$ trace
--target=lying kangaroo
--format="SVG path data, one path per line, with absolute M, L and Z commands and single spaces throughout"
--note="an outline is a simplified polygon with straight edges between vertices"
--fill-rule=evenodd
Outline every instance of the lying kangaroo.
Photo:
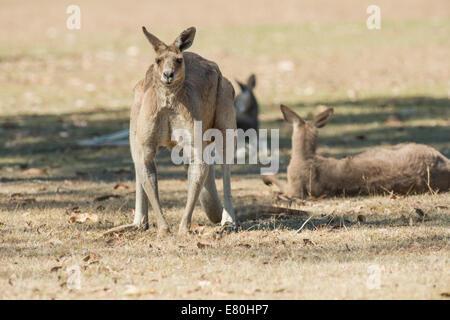
M 333 109 L 328 109 L 316 116 L 311 121 L 305 121 L 288 107 L 281 105 L 281 110 L 285 120 L 293 126 L 292 141 L 292 155 L 287 171 L 287 184 L 283 183 L 273 176 L 264 176 L 263 181 L 267 184 L 275 184 L 289 197 L 297 197 L 304 198 L 307 194 L 316 197 L 327 195 L 365 195 L 375 193 L 392 192 L 404 194 L 411 192 L 427 192 L 430 188 L 445 191 L 450 188 L 450 160 L 433 148 L 425 145 L 410 143 L 404 143 L 389 147 L 371 149 L 357 155 L 341 159 L 327 158 L 316 155 L 316 147 L 318 135 L 318 128 L 324 127 L 330 119 L 333 113 Z
M 242 83 L 238 81 L 237 82 L 242 92 L 236 96 L 235 101 L 237 128 L 245 130 L 253 128 L 252 129 L 258 130 L 258 104 L 252 90 L 256 87 L 256 79 L 253 73 L 248 79 L 246 84 Z
M 148 69 L 144 79 L 138 82 L 134 90 L 134 103 L 131 110 L 130 127 L 130 146 L 136 174 L 136 204 L 133 224 L 121 227 L 130 227 L 148 228 L 148 199 L 155 213 L 159 233 L 169 233 L 169 227 L 162 213 L 159 198 L 155 157 L 159 147 L 173 148 L 177 143 L 171 140 L 171 135 L 174 129 L 185 129 L 191 134 L 192 148 L 197 155 L 207 146 L 203 143 L 202 150 L 197 150 L 194 145 L 194 121 L 202 121 L 202 131 L 212 128 L 220 130 L 224 137 L 226 129 L 236 129 L 235 111 L 233 106 L 234 90 L 231 84 L 221 73 L 216 63 L 209 61 L 194 53 L 184 51 L 192 45 L 196 31 L 194 27 L 188 28 L 179 35 L 172 44 L 168 45 L 142 27 L 143 31 L 156 53 L 155 62 Z M 179 228 L 179 233 L 186 233 L 190 230 L 191 218 L 198 197 L 208 217 L 212 222 L 226 224 L 235 228 L 236 220 L 232 205 L 230 182 L 230 169 L 227 163 L 223 165 L 224 209 L 221 203 L 216 189 L 214 167 L 203 162 L 197 163 L 191 160 L 188 170 L 188 191 L 186 207 Z M 223 140 L 223 150 L 226 150 L 226 139 Z

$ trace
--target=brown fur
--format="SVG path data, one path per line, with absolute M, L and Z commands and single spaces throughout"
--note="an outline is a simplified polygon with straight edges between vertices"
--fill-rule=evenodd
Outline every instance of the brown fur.
M 283 183 L 273 176 L 266 176 L 262 179 L 267 184 L 275 183 L 288 197 L 299 197 L 303 198 L 308 195 L 316 197 L 322 196 L 345 195 L 352 196 L 392 192 L 400 194 L 406 194 L 412 192 L 418 193 L 432 190 L 447 191 L 450 187 L 450 160 L 433 148 L 425 145 L 412 143 L 404 143 L 389 147 L 382 147 L 370 149 L 357 155 L 340 159 L 328 158 L 316 155 L 316 147 L 318 135 L 318 129 L 326 125 L 333 113 L 333 109 L 329 109 L 316 116 L 312 121 L 305 121 L 290 109 L 282 105 L 281 110 L 286 121 L 293 125 L 292 142 L 292 155 L 287 171 L 288 184 Z
M 195 28 L 186 29 L 171 45 L 167 45 L 143 28 L 144 33 L 156 52 L 155 63 L 149 67 L 143 80 L 139 81 L 134 90 L 134 103 L 131 110 L 130 125 L 130 141 L 131 151 L 136 171 L 136 207 L 134 225 L 148 228 L 147 207 L 147 197 L 150 202 L 156 215 L 159 230 L 166 233 L 169 228 L 162 214 L 158 194 L 156 168 L 154 158 L 159 147 L 173 148 L 176 144 L 171 138 L 172 131 L 176 129 L 187 129 L 193 138 L 194 120 L 202 121 L 203 131 L 212 128 L 221 130 L 225 137 L 225 129 L 236 129 L 235 113 L 233 105 L 234 90 L 231 84 L 221 73 L 216 63 L 209 61 L 194 53 L 182 51 L 191 46 L 195 33 Z M 214 178 L 214 166 L 190 163 L 188 175 L 188 198 L 184 215 L 181 222 L 179 231 L 184 233 L 189 230 L 193 208 L 199 198 L 210 220 L 214 222 L 235 222 L 231 199 L 229 168 L 224 164 L 224 185 L 225 209 L 224 211 L 217 194 Z M 164 72 L 173 75 L 167 83 Z

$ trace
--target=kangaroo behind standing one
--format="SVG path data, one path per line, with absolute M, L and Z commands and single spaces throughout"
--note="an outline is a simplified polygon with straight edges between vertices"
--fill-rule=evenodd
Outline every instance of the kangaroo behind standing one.
M 264 176 L 263 181 L 267 184 L 275 184 L 289 197 L 298 197 L 303 198 L 308 195 L 316 197 L 324 195 L 330 196 L 337 195 L 364 195 L 376 193 L 393 192 L 403 194 L 411 192 L 427 192 L 430 187 L 434 190 L 447 191 L 450 187 L 450 160 L 433 148 L 425 145 L 412 143 L 404 143 L 389 147 L 373 148 L 359 154 L 341 159 L 328 158 L 316 155 L 316 148 L 318 136 L 318 129 L 324 127 L 331 118 L 334 109 L 328 109 L 316 116 L 311 121 L 305 121 L 288 107 L 281 105 L 281 110 L 285 120 L 293 126 L 291 159 L 287 169 L 287 184 L 280 181 L 274 176 Z
M 234 90 L 231 84 L 221 73 L 216 63 L 209 61 L 194 53 L 184 51 L 192 45 L 196 30 L 193 26 L 182 32 L 171 45 L 167 45 L 143 27 L 143 31 L 156 53 L 155 62 L 149 67 L 143 80 L 139 81 L 134 90 L 134 103 L 131 110 L 130 123 L 130 146 L 136 173 L 136 201 L 134 223 L 122 227 L 133 227 L 148 228 L 148 202 L 150 202 L 156 217 L 159 233 L 169 232 L 169 227 L 162 213 L 159 198 L 155 157 L 159 147 L 173 148 L 178 142 L 172 140 L 172 132 L 177 129 L 185 130 L 191 134 L 191 146 L 196 157 L 201 155 L 206 145 L 204 141 L 200 151 L 194 145 L 194 121 L 202 121 L 202 133 L 211 128 L 219 129 L 225 137 L 226 129 L 236 129 L 235 111 L 233 106 Z M 179 233 L 187 233 L 190 227 L 193 210 L 198 198 L 211 221 L 215 223 L 230 224 L 235 228 L 236 220 L 232 207 L 229 165 L 223 164 L 224 208 L 221 203 L 216 189 L 213 165 L 208 165 L 202 161 L 195 163 L 192 156 L 188 171 L 188 190 L 186 207 L 179 228 Z M 226 150 L 226 139 L 223 140 L 223 150 Z
M 241 91 L 236 97 L 234 102 L 236 111 L 237 128 L 245 130 L 249 129 L 253 129 L 258 130 L 258 104 L 253 92 L 256 85 L 256 79 L 253 73 L 248 79 L 246 84 L 236 81 L 240 87 Z

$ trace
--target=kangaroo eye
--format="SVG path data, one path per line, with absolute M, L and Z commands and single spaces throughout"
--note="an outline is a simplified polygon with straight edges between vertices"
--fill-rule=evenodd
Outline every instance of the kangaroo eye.
M 155 60 L 156 64 L 160 64 L 162 60 L 161 58 L 156 58 Z
M 182 58 L 177 58 L 176 61 L 178 64 L 181 64 L 183 60 Z

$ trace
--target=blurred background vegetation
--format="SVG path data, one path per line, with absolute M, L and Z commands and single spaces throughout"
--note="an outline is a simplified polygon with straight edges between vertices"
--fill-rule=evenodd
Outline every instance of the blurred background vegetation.
M 144 25 L 166 42 L 170 42 L 185 28 L 192 25 L 197 27 L 197 34 L 192 50 L 218 63 L 224 75 L 230 79 L 238 90 L 235 79 L 245 80 L 251 72 L 257 76 L 256 95 L 261 107 L 262 128 L 281 128 L 282 171 L 288 160 L 291 129 L 282 122 L 278 106 L 281 102 L 292 107 L 304 117 L 317 112 L 319 104 L 335 108 L 335 118 L 321 132 L 319 152 L 338 157 L 358 152 L 367 147 L 410 141 L 430 144 L 450 156 L 450 36 L 450 4 L 447 0 L 345 1 L 320 0 L 238 1 L 180 1 L 49 1 L 1 0 L 0 20 L 0 175 L 4 181 L 17 180 L 17 175 L 31 166 L 45 169 L 55 179 L 73 178 L 81 169 L 100 179 L 114 179 L 108 170 L 131 169 L 131 159 L 126 147 L 88 149 L 76 147 L 75 141 L 127 128 L 133 87 L 153 60 L 153 52 L 139 28 Z M 366 26 L 366 9 L 372 3 L 381 7 L 381 30 L 368 30 Z M 69 4 L 79 5 L 81 10 L 81 30 L 67 30 L 67 10 Z M 159 159 L 166 168 L 160 172 L 163 177 L 173 170 L 182 174 L 182 168 L 171 168 L 167 154 Z M 247 166 L 233 169 L 240 174 L 255 174 L 260 171 Z

